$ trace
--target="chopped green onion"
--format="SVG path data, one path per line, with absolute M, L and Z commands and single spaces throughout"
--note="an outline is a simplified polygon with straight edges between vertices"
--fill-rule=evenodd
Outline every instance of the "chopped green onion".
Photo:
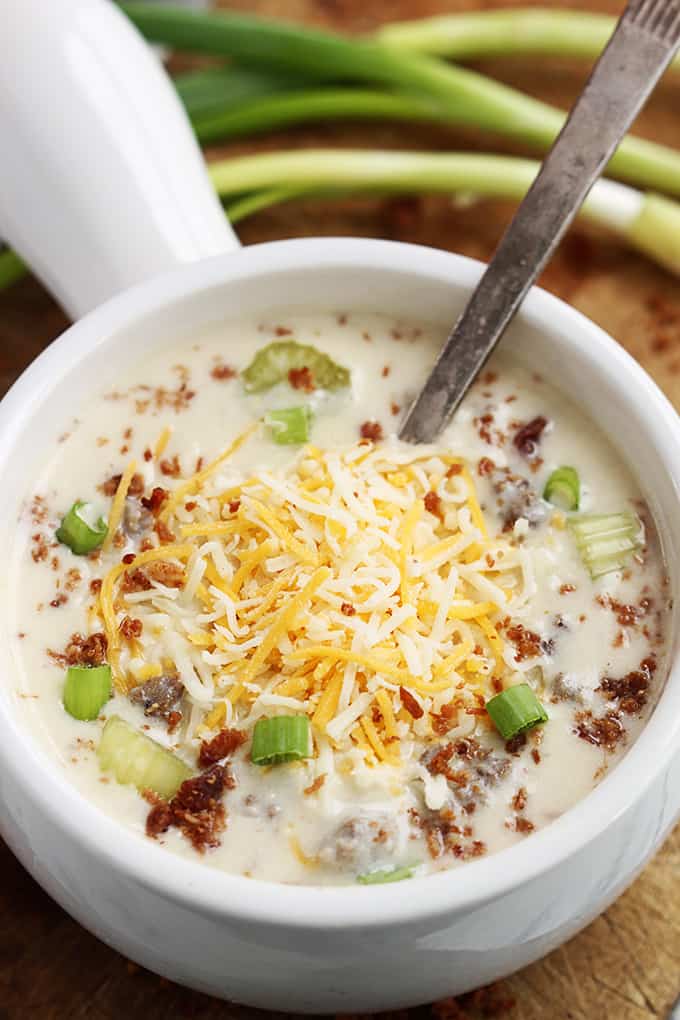
M 622 569 L 628 562 L 631 554 L 642 545 L 643 535 L 642 525 L 636 514 L 630 511 L 611 514 L 588 514 L 573 518 L 569 522 L 582 561 L 594 579 L 612 571 Z
M 293 340 L 288 341 L 276 341 L 259 350 L 250 364 L 241 374 L 247 393 L 262 392 L 287 379 L 291 370 L 309 369 L 316 387 L 331 390 L 335 390 L 349 385 L 351 375 L 347 369 L 335 363 L 329 356 L 310 345 L 303 345 Z
M 553 471 L 548 479 L 543 492 L 543 498 L 552 504 L 566 511 L 578 510 L 580 497 L 580 482 L 578 473 L 574 468 L 567 466 L 562 466 Z
M 280 716 L 258 720 L 254 728 L 251 752 L 251 759 L 254 764 L 263 766 L 279 764 L 304 759 L 311 755 L 309 718 L 303 715 Z
M 76 555 L 83 555 L 91 552 L 99 547 L 105 539 L 108 529 L 107 521 L 102 517 L 95 519 L 91 504 L 80 500 L 75 502 L 63 518 L 60 526 L 56 532 L 56 538 L 62 543 L 68 546 Z
M 166 799 L 172 798 L 183 782 L 192 776 L 193 772 L 183 760 L 147 736 L 140 733 L 118 716 L 111 716 L 105 725 L 97 751 L 101 769 L 112 771 L 118 783 L 125 785 L 134 785 L 140 792 L 149 789 Z
M 300 444 L 308 441 L 312 416 L 311 408 L 305 405 L 269 412 L 265 419 L 266 425 L 271 429 L 274 441 L 279 444 Z
M 69 666 L 64 687 L 63 699 L 64 707 L 71 716 L 79 720 L 93 720 L 97 718 L 101 709 L 110 697 L 112 685 L 111 667 L 106 664 L 98 666 Z
M 357 876 L 356 881 L 360 884 L 365 885 L 384 884 L 401 881 L 412 877 L 416 865 L 399 868 L 387 869 L 370 872 Z
M 508 688 L 487 702 L 486 708 L 489 715 L 503 739 L 508 740 L 548 720 L 548 714 L 528 684 L 520 684 Z

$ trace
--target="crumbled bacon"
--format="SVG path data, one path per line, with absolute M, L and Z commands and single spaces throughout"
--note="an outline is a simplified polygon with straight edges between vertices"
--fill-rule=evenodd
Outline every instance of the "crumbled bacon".
M 224 728 L 216 736 L 209 740 L 203 740 L 200 747 L 198 761 L 200 767 L 205 768 L 214 764 L 228 757 L 246 741 L 246 735 L 242 730 Z
M 515 811 L 523 811 L 526 805 L 527 799 L 527 792 L 524 787 L 520 787 L 515 794 L 512 800 L 512 806 Z
M 149 836 L 155 837 L 166 831 L 171 825 L 177 827 L 199 853 L 204 853 L 206 849 L 219 846 L 221 833 L 226 829 L 226 811 L 222 799 L 224 791 L 235 787 L 235 781 L 227 766 L 215 765 L 207 771 L 185 781 L 169 803 L 164 802 L 152 794 L 146 797 L 153 805 L 147 818 L 146 831 Z
M 478 474 L 482 477 L 490 475 L 495 469 L 495 464 L 489 457 L 482 457 L 478 463 Z
M 528 834 L 534 831 L 535 826 L 531 821 L 523 817 L 520 816 L 515 818 L 514 823 L 515 832 L 516 831 L 523 834 Z
M 364 422 L 360 427 L 360 434 L 361 438 L 377 442 L 383 439 L 383 430 L 381 424 L 376 421 L 370 420 Z
M 309 367 L 305 366 L 300 368 L 291 368 L 288 373 L 288 380 L 291 386 L 295 389 L 302 390 L 306 392 L 313 392 L 316 388 L 313 374 Z
M 155 516 L 159 513 L 162 506 L 169 494 L 168 491 L 160 487 L 154 487 L 150 497 L 143 497 L 141 500 L 142 505 Z
M 38 533 L 37 533 L 32 536 L 33 545 L 31 551 L 32 558 L 35 563 L 44 561 L 48 558 L 49 552 L 48 544 L 44 536 Z
M 400 687 L 399 692 L 400 699 L 403 706 L 413 719 L 418 719 L 422 717 L 425 712 L 413 695 L 404 687 Z
M 542 434 L 548 424 L 548 420 L 542 416 L 537 416 L 528 423 L 519 429 L 514 437 L 513 442 L 515 446 L 521 454 L 527 458 L 533 458 L 536 454 L 538 444 L 541 440 Z
M 535 658 L 541 654 L 542 649 L 540 636 L 536 633 L 526 628 L 521 624 L 514 624 L 506 628 L 506 636 L 516 647 L 515 661 L 521 662 L 526 659 Z
M 137 568 L 132 571 L 126 571 L 123 575 L 121 582 L 120 589 L 122 593 L 130 593 L 148 590 L 152 588 L 151 582 L 145 572 L 141 568 Z
M 144 566 L 143 570 L 151 580 L 170 588 L 180 588 L 184 585 L 186 577 L 184 569 L 181 565 L 162 560 L 150 562 Z
M 98 488 L 105 495 L 111 497 L 115 495 L 120 483 L 122 476 L 121 474 L 116 474 L 104 481 Z M 141 496 L 144 490 L 144 480 L 141 474 L 135 473 L 132 477 L 128 491 L 128 495 L 134 497 Z
M 161 472 L 164 476 L 176 478 L 180 476 L 181 472 L 181 467 L 178 454 L 174 454 L 172 458 L 165 458 L 160 461 L 159 466 Z
M 101 589 L 102 585 L 102 579 L 98 578 L 93 578 L 89 584 L 89 590 L 92 595 L 98 595 Z
M 210 374 L 213 379 L 217 381 L 224 381 L 232 379 L 237 375 L 236 370 L 226 364 L 220 363 L 213 367 Z
M 435 516 L 442 516 L 442 501 L 440 496 L 434 491 L 429 491 L 424 498 L 424 504 L 427 511 Z
M 63 666 L 76 665 L 97 666 L 105 663 L 108 645 L 106 635 L 101 632 L 96 632 L 85 639 L 80 633 L 73 633 L 63 653 L 48 650 L 49 656 Z
M 651 657 L 642 661 L 638 670 L 631 671 L 622 678 L 605 677 L 597 690 L 603 692 L 609 701 L 617 701 L 619 707 L 624 713 L 632 715 L 637 714 L 642 711 L 647 702 L 651 680 L 656 667 L 656 661 Z
M 119 630 L 122 637 L 127 640 L 133 640 L 137 639 L 141 636 L 143 628 L 142 620 L 136 618 L 132 618 L 129 616 L 125 616 L 119 626 Z
M 347 602 L 343 602 L 341 606 L 341 613 L 348 617 L 354 616 L 356 613 L 356 609 L 352 604 Z
M 590 711 L 584 711 L 576 714 L 575 718 L 577 735 L 582 739 L 596 746 L 600 746 L 610 751 L 614 750 L 618 742 L 624 738 L 625 730 L 617 713 L 610 711 L 601 717 L 594 717 Z
M 229 502 L 228 506 L 229 512 L 234 514 L 238 512 L 241 504 L 239 499 L 236 499 Z
M 161 545 L 169 544 L 175 541 L 175 534 L 166 523 L 163 519 L 158 518 L 154 524 L 154 530 L 159 538 Z

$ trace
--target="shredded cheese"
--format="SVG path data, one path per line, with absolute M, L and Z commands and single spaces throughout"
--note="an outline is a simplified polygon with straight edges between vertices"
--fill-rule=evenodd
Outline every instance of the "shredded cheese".
M 108 522 L 108 528 L 106 536 L 102 545 L 102 551 L 107 552 L 110 548 L 119 526 L 122 519 L 125 507 L 125 502 L 131 482 L 136 470 L 136 463 L 133 459 L 128 465 L 122 475 L 115 494 L 113 500 Z

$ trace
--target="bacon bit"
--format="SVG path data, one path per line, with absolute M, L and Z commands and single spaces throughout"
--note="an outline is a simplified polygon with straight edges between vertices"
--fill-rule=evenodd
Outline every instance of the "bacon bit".
M 150 497 L 142 497 L 141 502 L 143 507 L 151 512 L 156 517 L 169 495 L 168 491 L 160 487 L 154 487 Z
M 523 750 L 526 745 L 527 741 L 526 733 L 520 733 L 506 742 L 505 745 L 506 752 L 513 755 L 517 755 Z
M 106 496 L 113 497 L 117 491 L 122 475 L 118 474 L 112 476 L 97 488 Z M 135 473 L 132 477 L 128 491 L 128 495 L 134 497 L 141 496 L 144 490 L 144 480 L 141 474 Z
M 286 327 L 277 326 L 274 331 L 275 335 L 280 337 L 283 336 L 292 335 L 292 330 Z
M 200 746 L 198 761 L 200 767 L 205 768 L 214 764 L 232 755 L 246 740 L 246 735 L 242 730 L 224 728 L 216 736 L 209 740 L 203 740 Z
M 563 583 L 559 589 L 559 593 L 562 595 L 568 594 L 576 591 L 576 586 L 572 584 L 568 583 Z
M 167 587 L 176 588 L 181 588 L 185 582 L 185 572 L 183 566 L 169 562 L 160 560 L 158 561 L 153 561 L 145 565 L 143 571 L 150 579 Z
M 145 462 L 150 462 L 153 458 L 153 453 L 151 449 L 147 447 L 144 451 L 143 455 Z
M 401 406 L 395 402 L 391 402 L 390 408 L 392 415 L 397 416 L 401 410 Z
M 134 553 L 126 553 L 122 558 L 122 562 L 127 565 L 133 563 L 136 557 Z
M 89 586 L 89 590 L 91 594 L 95 596 L 99 594 L 102 586 L 102 579 L 95 578 L 90 581 Z
M 458 716 L 458 707 L 454 704 L 450 703 L 442 706 L 439 714 L 432 715 L 432 723 L 435 733 L 442 736 L 449 732 Z
M 442 501 L 440 496 L 434 491 L 429 491 L 424 498 L 424 504 L 427 511 L 435 516 L 442 517 Z
M 356 613 L 356 609 L 352 604 L 347 602 L 343 602 L 341 606 L 341 613 L 348 617 L 354 616 Z
M 68 602 L 68 596 L 63 593 L 59 593 L 54 599 L 50 601 L 50 606 L 54 608 L 58 608 Z
M 535 825 L 530 821 L 523 817 L 516 817 L 514 821 L 514 827 L 517 832 L 524 834 L 528 834 L 534 831 Z
M 478 463 L 478 474 L 482 477 L 490 475 L 495 469 L 495 464 L 489 457 L 482 457 Z
M 165 458 L 161 460 L 159 465 L 161 473 L 165 476 L 176 478 L 181 475 L 181 468 L 178 455 L 176 454 L 171 458 Z
M 647 702 L 651 680 L 656 668 L 656 661 L 651 657 L 642 661 L 638 670 L 632 671 L 621 678 L 605 677 L 597 689 L 605 694 L 608 700 L 618 702 L 618 706 L 625 714 L 634 715 L 642 711 Z
M 119 630 L 123 638 L 129 641 L 138 639 L 141 635 L 143 630 L 142 620 L 128 616 L 125 616 L 119 626 Z
M 80 665 L 97 666 L 102 664 L 106 661 L 107 649 L 107 639 L 104 633 L 97 632 L 85 638 L 79 633 L 72 634 L 63 653 L 59 653 L 48 649 L 48 655 L 61 665 Z
M 196 509 L 197 503 L 194 501 L 189 501 L 185 503 L 185 509 L 189 512 L 191 512 Z
M 539 635 L 520 624 L 515 624 L 506 628 L 506 636 L 516 647 L 515 661 L 520 662 L 530 658 L 534 658 L 541 654 L 541 639 Z
M 511 802 L 514 810 L 518 812 L 523 811 L 526 805 L 527 799 L 527 792 L 524 787 L 520 787 L 515 794 Z
M 169 544 L 175 541 L 176 536 L 165 522 L 161 519 L 157 519 L 154 524 L 154 530 L 158 536 L 161 544 Z
M 133 572 L 126 571 L 123 575 L 120 588 L 122 593 L 128 593 L 151 590 L 152 585 L 145 572 L 140 568 L 136 568 Z
M 237 513 L 240 508 L 241 503 L 239 499 L 234 500 L 230 501 L 228 506 L 229 512 L 233 514 Z
M 348 318 L 347 314 L 342 313 L 342 314 L 337 315 L 336 320 L 338 325 L 343 326 L 347 324 Z
M 234 378 L 237 374 L 236 370 L 225 364 L 220 363 L 214 366 L 211 371 L 210 374 L 213 379 L 217 381 L 226 381 Z
M 303 792 L 305 796 L 310 796 L 318 792 L 323 786 L 327 775 L 323 773 L 314 780 L 310 786 L 304 788 Z
M 594 717 L 590 711 L 584 711 L 576 714 L 575 718 L 576 724 L 575 732 L 582 739 L 596 746 L 600 746 L 610 751 L 614 750 L 618 742 L 625 737 L 625 730 L 617 713 L 610 711 L 601 717 Z
M 203 455 L 197 458 L 195 469 L 195 473 L 199 473 L 203 469 L 204 461 Z
M 365 421 L 360 427 L 360 434 L 361 438 L 377 442 L 383 439 L 383 430 L 381 424 L 376 421 Z
M 169 803 L 163 801 L 148 790 L 145 795 L 152 807 L 145 824 L 148 836 L 155 837 L 164 832 L 172 825 L 176 826 L 198 852 L 204 853 L 206 849 L 220 846 L 219 836 L 226 829 L 226 813 L 222 798 L 224 791 L 235 787 L 235 780 L 226 766 L 214 765 L 211 769 L 184 782 Z
M 381 374 L 383 378 L 387 378 L 389 375 L 391 370 L 389 365 L 384 365 Z
M 541 756 L 539 750 L 535 748 L 531 750 L 531 756 L 533 760 L 536 765 L 540 764 L 541 760 Z
M 289 370 L 288 375 L 289 384 L 295 389 L 302 390 L 306 392 L 313 392 L 316 388 L 313 374 L 309 367 L 305 366 L 300 368 L 293 368 Z
M 422 717 L 425 712 L 413 695 L 404 687 L 399 687 L 399 694 L 401 702 L 406 711 L 416 720 Z
M 49 554 L 49 548 L 45 537 L 38 533 L 32 536 L 33 547 L 31 551 L 32 558 L 35 563 L 41 562 L 46 560 Z
M 513 442 L 515 446 L 522 455 L 530 459 L 534 457 L 543 432 L 548 424 L 548 420 L 542 416 L 538 416 L 519 429 L 514 437 Z
M 453 463 L 448 469 L 446 473 L 446 477 L 449 478 L 454 477 L 460 475 L 463 471 L 463 465 L 457 463 Z

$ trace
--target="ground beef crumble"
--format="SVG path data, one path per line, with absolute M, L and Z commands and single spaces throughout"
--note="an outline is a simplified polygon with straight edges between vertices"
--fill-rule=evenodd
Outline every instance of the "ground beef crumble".
M 179 713 L 184 687 L 177 673 L 171 672 L 151 679 L 133 688 L 129 695 L 129 701 L 142 707 L 146 716 L 160 718 L 170 721 Z
M 206 849 L 220 846 L 220 834 L 226 829 L 226 811 L 222 798 L 225 791 L 235 788 L 236 783 L 228 767 L 216 764 L 207 771 L 185 781 L 172 799 L 168 802 L 162 800 L 155 794 L 147 792 L 145 796 L 152 806 L 146 821 L 146 834 L 155 838 L 173 826 L 178 828 L 198 852 L 204 853 Z

